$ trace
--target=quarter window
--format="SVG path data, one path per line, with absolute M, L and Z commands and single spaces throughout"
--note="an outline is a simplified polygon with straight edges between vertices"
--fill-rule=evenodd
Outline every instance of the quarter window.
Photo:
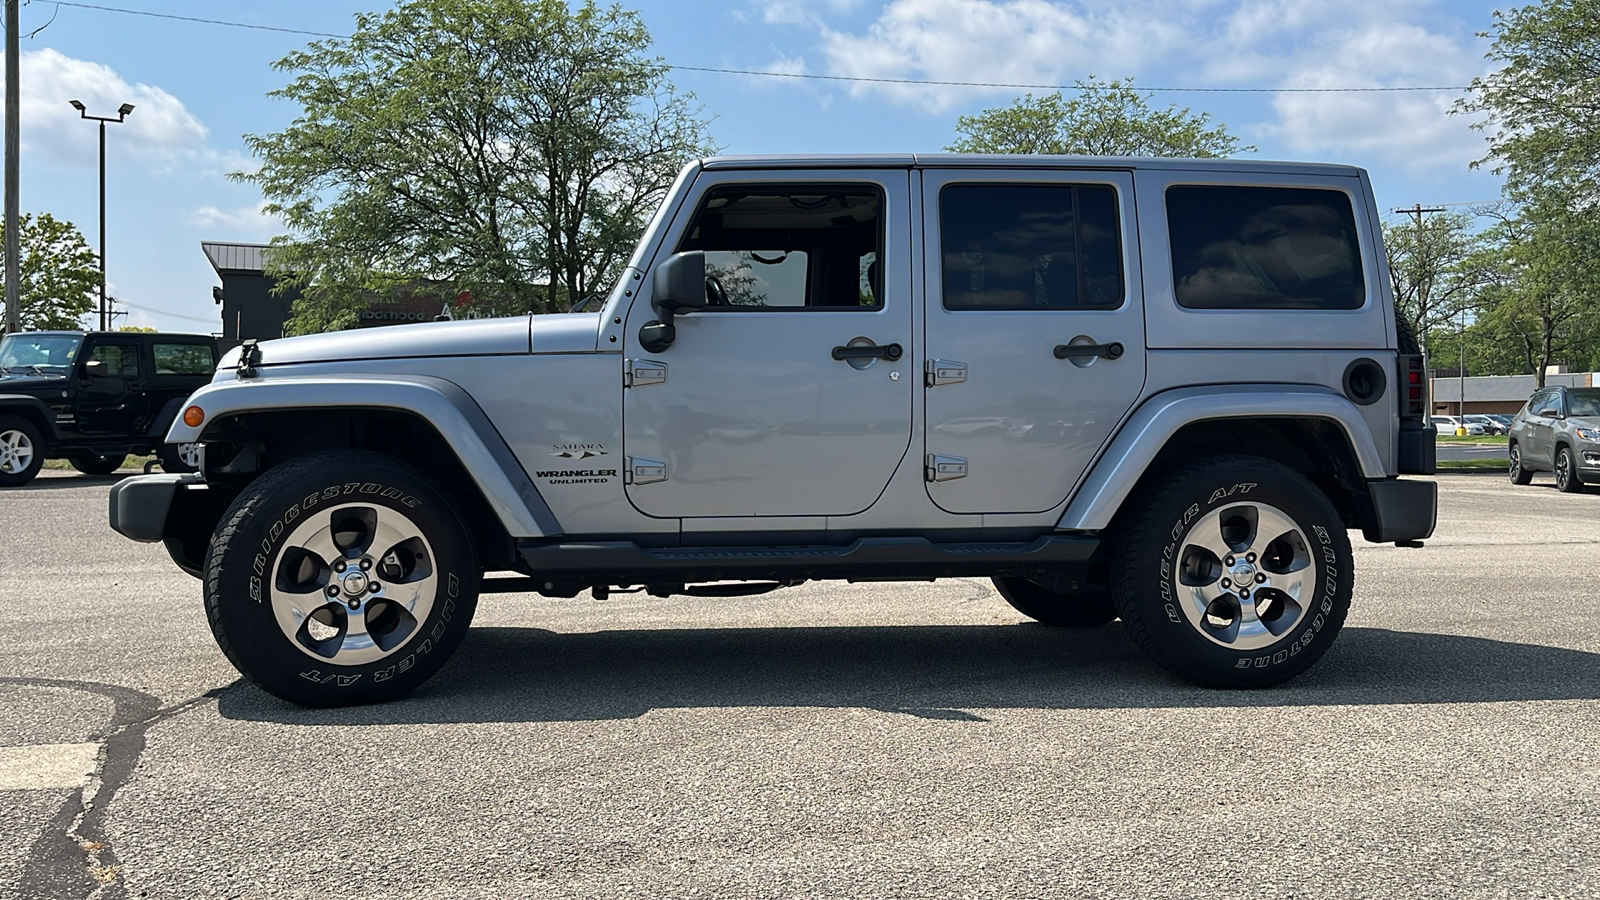
M 215 360 L 210 346 L 201 344 L 171 344 L 155 343 L 152 347 L 156 374 L 161 375 L 211 375 L 215 367 Z
M 1007 185 L 957 185 L 946 187 L 940 195 L 941 264 L 944 308 L 954 310 L 1108 309 L 1121 306 L 1124 298 L 1123 266 L 1116 189 L 1101 185 Z
M 678 250 L 705 251 L 708 311 L 803 309 L 879 309 L 883 307 L 882 268 L 883 200 L 881 191 L 873 185 L 809 185 L 801 186 L 727 186 L 709 190 Z
M 1177 303 L 1192 309 L 1357 309 L 1365 303 L 1365 288 L 1352 203 L 1343 191 L 1296 188 L 1224 186 L 1173 186 L 1165 192 Z

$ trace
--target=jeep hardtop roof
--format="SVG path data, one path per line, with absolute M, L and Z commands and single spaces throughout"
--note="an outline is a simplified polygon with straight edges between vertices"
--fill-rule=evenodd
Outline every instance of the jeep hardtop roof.
M 939 167 L 1121 169 L 1315 175 L 1357 177 L 1364 171 L 1359 167 L 1340 164 L 1240 159 L 1191 159 L 1148 157 L 1107 157 L 1064 155 L 914 153 L 910 154 L 809 154 L 718 156 L 700 160 L 703 168 L 720 170 L 791 168 L 926 168 Z

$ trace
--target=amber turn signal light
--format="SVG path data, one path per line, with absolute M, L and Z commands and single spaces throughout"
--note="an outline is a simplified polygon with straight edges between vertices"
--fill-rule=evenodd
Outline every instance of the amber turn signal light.
M 183 412 L 183 420 L 186 425 L 190 427 L 199 427 L 205 419 L 205 413 L 199 406 L 190 406 Z

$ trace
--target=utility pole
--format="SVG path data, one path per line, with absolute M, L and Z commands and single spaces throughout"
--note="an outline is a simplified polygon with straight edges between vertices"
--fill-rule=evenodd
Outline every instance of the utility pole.
M 83 103 L 75 99 L 68 103 L 79 112 L 82 119 L 99 122 L 99 203 L 100 225 L 100 251 L 99 258 L 101 274 L 99 295 L 99 331 L 109 330 L 109 314 L 106 292 L 106 194 L 105 127 L 107 123 L 122 123 L 135 107 L 130 103 L 120 105 L 117 118 L 91 116 Z
M 1397 214 L 1409 215 L 1414 218 L 1417 237 L 1417 244 L 1420 248 L 1422 241 L 1423 215 L 1428 214 L 1445 212 L 1444 206 L 1423 207 L 1420 203 L 1416 203 L 1410 208 L 1398 208 L 1393 211 Z M 1422 350 L 1425 362 L 1431 358 L 1426 339 L 1426 332 L 1420 330 L 1417 336 L 1422 343 Z M 1464 335 L 1462 341 L 1463 352 L 1462 377 L 1462 400 L 1458 407 L 1458 414 L 1464 414 L 1460 407 L 1464 407 Z M 1419 294 L 1419 303 L 1423 302 Z M 1429 292 L 1431 293 L 1431 278 Z M 1457 430 L 1464 433 L 1464 429 Z M 1419 321 L 1419 327 L 1423 324 Z
M 1420 232 L 1422 225 L 1422 217 L 1424 214 L 1439 213 L 1446 211 L 1443 207 L 1422 207 L 1419 203 L 1410 208 L 1399 208 L 1393 211 L 1397 214 L 1413 215 L 1417 228 Z
M 6 57 L 5 64 L 4 185 L 4 259 L 5 333 L 20 331 L 20 290 L 19 155 L 19 0 L 5 0 Z

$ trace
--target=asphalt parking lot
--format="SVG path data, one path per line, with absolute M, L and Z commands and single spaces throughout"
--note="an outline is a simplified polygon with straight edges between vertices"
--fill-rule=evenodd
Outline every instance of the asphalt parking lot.
M 826 584 L 731 600 L 615 596 L 607 601 L 487 597 L 457 658 L 420 692 L 396 704 L 331 711 L 300 710 L 242 683 L 211 641 L 195 581 L 171 566 L 161 547 L 122 541 L 104 525 L 108 480 L 55 472 L 0 496 L 0 805 L 0 897 L 247 897 L 251 898 L 550 897 L 1574 898 L 1600 896 L 1600 493 L 1560 495 L 1546 476 L 1521 489 L 1492 474 L 1442 475 L 1441 526 L 1423 550 L 1358 544 L 1355 606 L 1345 632 L 1317 668 L 1281 689 L 1235 694 L 1190 688 L 1145 662 L 1116 625 L 1073 633 L 1024 622 L 982 581 L 865 585 Z

